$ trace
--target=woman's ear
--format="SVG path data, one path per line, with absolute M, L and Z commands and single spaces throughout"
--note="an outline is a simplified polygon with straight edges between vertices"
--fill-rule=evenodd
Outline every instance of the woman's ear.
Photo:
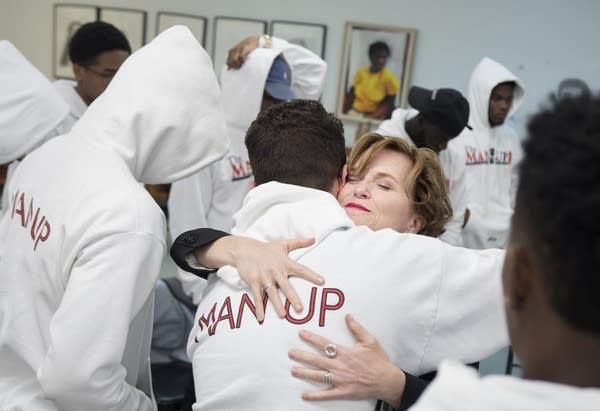
M 410 223 L 408 227 L 407 228 L 406 232 L 410 233 L 417 234 L 425 227 L 426 223 L 426 219 L 420 215 L 416 214 L 414 214 Z

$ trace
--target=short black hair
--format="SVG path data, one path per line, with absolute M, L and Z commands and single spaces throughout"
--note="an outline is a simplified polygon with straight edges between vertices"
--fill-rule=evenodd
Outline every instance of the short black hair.
M 371 44 L 370 44 L 368 52 L 369 57 L 379 51 L 384 51 L 387 53 L 388 57 L 391 55 L 391 51 L 387 43 L 382 41 L 377 41 Z
M 346 161 L 344 131 L 342 123 L 335 115 L 327 112 L 319 102 L 310 100 L 296 100 L 272 106 L 258 115 L 247 131 L 245 140 L 253 170 L 256 185 L 273 181 L 329 191 L 333 183 L 340 173 Z
M 520 236 L 527 242 L 526 246 L 533 251 L 543 275 L 546 294 L 551 307 L 571 326 L 582 331 L 600 333 L 600 243 L 600 121 L 600 96 L 592 97 L 588 95 L 579 98 L 551 99 L 551 105 L 532 117 L 528 125 L 529 137 L 524 144 L 525 157 L 520 167 L 520 180 L 513 224 L 513 235 Z
M 131 50 L 130 44 L 125 36 L 121 31 L 111 24 L 101 21 L 96 21 L 82 25 L 73 35 L 69 43 L 69 57 L 72 63 L 83 65 L 88 65 L 93 64 L 97 56 L 103 52 L 115 50 L 123 50 L 130 54 Z

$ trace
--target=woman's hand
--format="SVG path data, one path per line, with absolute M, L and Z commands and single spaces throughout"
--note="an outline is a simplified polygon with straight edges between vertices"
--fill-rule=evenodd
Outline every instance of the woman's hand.
M 314 368 L 293 367 L 291 371 L 293 376 L 322 383 L 329 379 L 331 386 L 324 390 L 304 392 L 301 397 L 306 400 L 360 399 L 371 398 L 382 399 L 394 407 L 399 406 L 405 386 L 406 377 L 403 371 L 393 365 L 385 352 L 376 339 L 365 330 L 349 313 L 345 318 L 347 326 L 356 339 L 356 344 L 352 347 L 346 347 L 335 344 L 335 355 L 331 356 L 331 350 L 328 356 L 292 348 L 289 352 L 290 358 L 308 365 Z M 328 339 L 313 333 L 303 330 L 299 334 L 301 338 L 325 354 L 325 347 L 332 343 Z
M 205 267 L 221 267 L 225 265 L 230 265 L 235 267 L 243 280 L 247 283 L 253 296 L 258 321 L 262 321 L 264 317 L 263 295 L 265 291 L 279 317 L 284 317 L 286 312 L 278 290 L 280 288 L 296 312 L 301 312 L 303 308 L 301 301 L 295 290 L 287 277 L 296 276 L 321 286 L 325 280 L 309 268 L 290 259 L 288 253 L 296 249 L 308 247 L 315 243 L 313 238 L 303 238 L 275 241 L 267 243 L 246 237 L 228 236 L 219 239 L 195 252 L 196 259 Z

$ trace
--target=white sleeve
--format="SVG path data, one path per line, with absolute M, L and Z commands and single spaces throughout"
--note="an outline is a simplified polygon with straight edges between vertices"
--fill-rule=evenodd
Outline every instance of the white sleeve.
M 441 235 L 440 239 L 449 244 L 456 246 L 462 246 L 462 226 L 464 222 L 465 209 L 467 208 L 468 197 L 467 197 L 468 191 L 466 187 L 465 168 L 464 164 L 456 158 L 456 154 L 452 153 L 451 148 L 448 148 L 440 152 L 440 161 L 445 175 L 447 188 L 453 214 L 452 218 L 446 225 L 446 232 Z
M 165 251 L 165 243 L 152 235 L 140 233 L 124 233 L 107 236 L 92 243 L 80 252 L 72 268 L 62 300 L 49 325 L 49 348 L 37 372 L 38 379 L 45 396 L 55 402 L 61 410 L 117 411 L 124 410 L 154 410 L 156 405 L 148 395 L 125 381 L 133 378 L 121 363 L 133 364 L 129 358 L 123 358 L 131 322 L 151 297 Z M 148 363 L 138 364 L 139 369 L 129 369 L 130 374 L 136 374 Z M 139 344 L 150 344 L 150 341 L 140 341 Z
M 516 201 L 516 195 L 518 186 L 519 178 L 519 168 L 521 162 L 523 158 L 523 151 L 520 142 L 516 144 L 514 152 L 514 162 L 511 166 L 511 170 L 510 195 L 510 208 L 514 209 Z
M 282 52 L 291 69 L 292 75 L 292 83 L 291 88 L 297 98 L 305 99 L 318 100 L 323 90 L 325 77 L 327 70 L 327 63 L 313 52 L 301 46 L 290 43 L 280 38 L 272 37 L 272 49 L 278 52 Z
M 478 361 L 492 354 L 509 343 L 504 311 L 501 278 L 504 250 L 471 250 L 443 244 L 444 255 L 441 282 L 439 287 L 438 300 L 434 328 L 430 339 L 425 348 L 424 360 L 419 371 L 426 372 L 433 370 L 450 352 L 456 360 L 467 363 Z

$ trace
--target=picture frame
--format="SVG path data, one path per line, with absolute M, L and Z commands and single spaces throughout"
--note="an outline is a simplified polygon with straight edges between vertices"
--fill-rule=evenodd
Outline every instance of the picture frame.
M 326 42 L 327 26 L 323 24 L 298 22 L 279 20 L 274 20 L 271 22 L 270 33 L 272 36 L 284 39 L 291 43 L 300 45 L 312 51 L 323 59 L 325 55 L 325 48 Z
M 378 124 L 382 120 L 389 118 L 394 108 L 401 107 L 406 107 L 411 75 L 416 29 L 355 22 L 346 22 L 345 28 L 344 47 L 338 91 L 337 114 L 340 119 L 360 123 Z M 383 61 L 383 67 L 378 72 L 382 73 L 377 79 L 373 79 L 373 65 L 369 52 L 371 45 L 380 57 L 379 66 Z M 384 43 L 389 51 L 387 59 L 381 60 L 385 54 L 385 46 L 376 43 Z M 388 93 L 396 91 L 393 97 Z
M 122 8 L 102 7 L 99 12 L 99 19 L 113 25 L 123 32 L 128 40 L 131 47 L 132 53 L 142 47 L 146 42 L 146 34 L 147 14 L 144 10 L 139 10 Z
M 226 62 L 229 49 L 245 38 L 254 35 L 261 35 L 267 33 L 267 21 L 262 20 L 231 17 L 217 16 L 214 20 L 213 51 L 213 64 L 218 75 Z
M 56 79 L 75 79 L 69 57 L 69 43 L 72 36 L 79 27 L 86 23 L 96 21 L 99 15 L 99 8 L 94 6 L 74 4 L 55 4 L 53 12 L 54 25 L 53 42 L 53 74 Z
M 205 48 L 205 44 L 207 24 L 207 18 L 202 16 L 161 11 L 157 13 L 156 20 L 156 35 L 160 34 L 164 30 L 175 25 L 183 25 L 188 27 L 199 43 Z

